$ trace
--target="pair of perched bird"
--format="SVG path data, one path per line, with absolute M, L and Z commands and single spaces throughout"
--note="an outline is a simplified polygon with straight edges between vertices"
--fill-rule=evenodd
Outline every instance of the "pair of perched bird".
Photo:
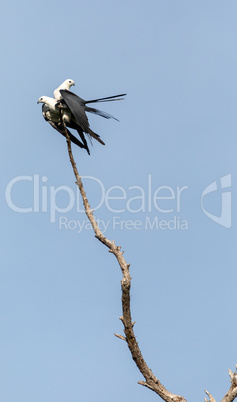
M 97 114 L 107 119 L 112 118 L 118 120 L 109 114 L 94 108 L 88 107 L 87 104 L 91 103 L 113 101 L 122 100 L 126 94 L 122 94 L 108 97 L 91 100 L 86 101 L 70 91 L 71 86 L 75 85 L 74 81 L 70 79 L 66 79 L 54 92 L 54 98 L 44 96 L 40 97 L 37 103 L 43 103 L 42 110 L 44 119 L 55 129 L 63 135 L 66 136 L 65 130 L 66 130 L 72 142 L 79 146 L 79 147 L 87 150 L 88 154 L 90 153 L 84 133 L 89 135 L 90 140 L 91 136 L 105 146 L 104 142 L 100 138 L 100 136 L 91 130 L 86 112 Z M 81 141 L 76 138 L 66 127 L 77 130 L 80 137 Z

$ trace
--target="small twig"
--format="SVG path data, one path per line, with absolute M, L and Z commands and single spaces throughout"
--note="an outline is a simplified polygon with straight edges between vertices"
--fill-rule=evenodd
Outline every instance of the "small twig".
M 150 385 L 143 381 L 138 381 L 138 384 L 146 387 L 150 389 L 152 389 Z
M 122 339 L 122 340 L 126 341 L 126 338 L 123 336 L 115 333 L 114 335 L 120 339 Z
M 216 401 L 212 396 L 207 390 L 204 390 L 205 392 L 208 396 L 210 398 L 208 402 L 216 402 Z M 207 401 L 206 397 L 205 400 L 206 401 Z

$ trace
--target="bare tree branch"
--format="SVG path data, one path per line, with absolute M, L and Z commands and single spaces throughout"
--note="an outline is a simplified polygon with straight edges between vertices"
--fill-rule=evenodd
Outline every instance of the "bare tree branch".
M 111 241 L 102 234 L 95 219 L 84 189 L 81 178 L 78 172 L 75 161 L 73 157 L 70 137 L 62 121 L 64 128 L 70 161 L 73 169 L 76 180 L 76 182 L 81 194 L 86 214 L 91 224 L 95 234 L 95 237 L 109 249 L 109 252 L 113 254 L 117 260 L 123 275 L 121 282 L 122 294 L 122 308 L 123 314 L 120 318 L 124 326 L 124 330 L 125 336 L 115 334 L 116 337 L 126 341 L 133 359 L 141 373 L 144 377 L 146 381 L 139 381 L 138 383 L 150 389 L 159 395 L 165 402 L 187 402 L 183 396 L 176 395 L 168 391 L 161 383 L 146 364 L 139 347 L 133 329 L 135 322 L 132 322 L 130 303 L 130 298 L 131 278 L 129 270 L 130 264 L 127 263 L 123 256 L 124 251 L 121 251 L 121 246 L 116 246 L 115 241 Z M 229 370 L 231 385 L 229 390 L 222 400 L 221 402 L 232 402 L 237 396 L 237 373 Z M 207 391 L 204 392 L 210 397 L 209 402 L 216 402 L 212 395 Z
M 115 241 L 111 241 L 102 234 L 94 217 L 93 212 L 88 201 L 82 182 L 81 177 L 78 172 L 75 161 L 73 157 L 70 138 L 66 129 L 65 131 L 70 161 L 72 165 L 77 184 L 81 194 L 86 214 L 93 228 L 96 238 L 107 247 L 108 247 L 110 252 L 116 257 L 123 275 L 121 282 L 122 292 L 122 306 L 123 316 L 119 318 L 123 321 L 125 337 L 118 335 L 115 336 L 126 341 L 133 358 L 138 368 L 146 380 L 145 382 L 141 381 L 139 383 L 147 387 L 155 392 L 166 402 L 186 402 L 185 398 L 181 396 L 173 394 L 166 389 L 155 376 L 147 365 L 143 357 L 134 334 L 133 328 L 134 324 L 132 321 L 130 306 L 130 296 L 131 278 L 129 270 L 130 265 L 125 260 L 120 246 L 116 246 Z

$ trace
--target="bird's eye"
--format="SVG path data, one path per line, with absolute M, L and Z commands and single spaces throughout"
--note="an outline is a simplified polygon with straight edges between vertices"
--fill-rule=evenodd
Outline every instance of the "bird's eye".
M 69 80 L 69 83 L 71 83 L 71 80 Z

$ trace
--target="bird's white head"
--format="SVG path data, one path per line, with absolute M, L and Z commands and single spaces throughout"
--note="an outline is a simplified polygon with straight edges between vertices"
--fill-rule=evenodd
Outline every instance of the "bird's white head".
M 75 86 L 75 82 L 71 79 L 68 79 L 66 80 L 60 85 L 61 89 L 65 89 L 69 90 L 71 86 Z
M 57 101 L 53 98 L 47 96 L 43 96 L 38 99 L 37 103 L 41 103 L 45 104 L 50 107 L 51 110 L 55 111 L 57 110 L 56 105 Z
M 59 87 L 55 89 L 54 93 L 54 97 L 57 101 L 58 100 L 62 99 L 62 97 L 60 93 L 60 90 L 69 90 L 71 86 L 75 86 L 75 84 L 73 80 L 72 79 L 68 79 L 64 81 Z
M 45 96 L 43 96 L 38 99 L 37 104 L 42 103 L 46 103 L 47 101 L 47 97 Z

